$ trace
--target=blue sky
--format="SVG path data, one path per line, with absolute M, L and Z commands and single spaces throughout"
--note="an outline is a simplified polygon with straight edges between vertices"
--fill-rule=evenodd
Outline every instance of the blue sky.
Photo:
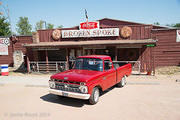
M 89 20 L 90 21 L 101 19 L 106 17 L 115 19 L 131 21 L 143 23 L 151 24 L 155 22 L 158 22 L 163 25 L 168 24 L 176 23 L 180 22 L 180 0 L 1 0 L 4 4 L 8 4 L 10 11 L 10 16 L 11 18 L 13 31 L 15 31 L 17 21 L 18 21 L 20 16 L 27 16 L 34 29 L 36 21 L 43 20 L 49 23 L 53 23 L 55 26 L 62 25 L 65 27 L 70 27 L 74 26 L 79 25 L 79 23 L 85 21 L 84 9 L 86 8 L 88 12 Z

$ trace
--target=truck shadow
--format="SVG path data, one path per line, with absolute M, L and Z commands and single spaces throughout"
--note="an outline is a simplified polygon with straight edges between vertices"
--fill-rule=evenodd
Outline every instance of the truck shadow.
M 88 101 L 79 99 L 65 97 L 52 94 L 46 94 L 46 95 L 39 97 L 43 100 L 49 102 L 63 105 L 67 106 L 76 107 L 82 107 L 85 105 L 83 104 L 88 104 Z
M 47 94 L 45 95 L 40 97 L 40 99 L 41 99 L 48 102 L 59 104 L 67 106 L 76 107 L 83 107 L 85 105 L 89 105 L 91 104 L 87 101 L 89 100 L 84 100 L 72 98 L 60 96 L 52 94 Z M 114 86 L 110 88 L 102 92 L 101 91 L 100 97 L 109 92 L 113 89 L 117 87 L 115 86 Z

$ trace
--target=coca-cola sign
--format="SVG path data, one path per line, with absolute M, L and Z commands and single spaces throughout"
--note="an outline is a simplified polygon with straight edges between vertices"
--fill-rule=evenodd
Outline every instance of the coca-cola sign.
M 99 22 L 83 22 L 82 24 L 81 22 L 79 28 L 82 29 L 99 29 Z

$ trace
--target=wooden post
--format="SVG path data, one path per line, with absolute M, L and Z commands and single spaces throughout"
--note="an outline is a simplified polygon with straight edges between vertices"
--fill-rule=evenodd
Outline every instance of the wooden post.
M 119 60 L 118 59 L 117 57 L 118 55 L 118 50 L 116 46 L 115 48 L 115 61 Z
M 141 53 L 143 46 L 140 48 L 139 49 L 139 59 L 140 63 L 139 67 L 140 65 L 140 69 L 139 72 L 140 70 L 139 75 L 141 73 L 142 69 L 141 62 L 142 64 L 142 53 Z
M 49 68 L 48 63 L 49 63 L 48 58 L 48 54 L 47 50 L 45 50 L 46 60 L 46 71 L 49 72 Z
M 69 50 L 70 49 L 66 48 L 66 70 L 70 69 L 69 68 Z
M 26 56 L 27 66 L 27 72 L 30 73 L 30 63 L 28 53 L 28 48 L 27 50 Z
M 92 49 L 92 54 L 95 55 L 95 49 Z

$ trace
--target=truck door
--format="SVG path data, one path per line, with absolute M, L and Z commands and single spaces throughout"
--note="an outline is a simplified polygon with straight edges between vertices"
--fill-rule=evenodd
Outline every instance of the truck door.
M 109 60 L 104 60 L 104 71 L 105 73 L 103 77 L 103 85 L 105 89 L 106 89 L 112 86 L 116 83 L 116 71 L 113 67 L 112 69 L 112 62 Z

